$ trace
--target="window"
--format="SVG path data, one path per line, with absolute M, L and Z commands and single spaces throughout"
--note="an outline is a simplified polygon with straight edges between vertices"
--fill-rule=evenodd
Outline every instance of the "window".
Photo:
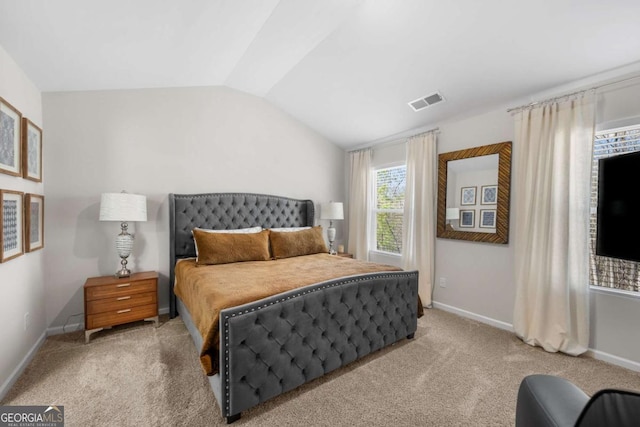
M 632 127 L 603 131 L 595 135 L 591 183 L 590 248 L 590 281 L 592 285 L 636 292 L 640 291 L 640 263 L 595 255 L 597 216 L 598 174 L 598 159 L 640 150 L 640 125 Z M 637 183 L 629 183 L 634 185 Z
M 375 200 L 373 212 L 373 222 L 375 229 L 375 238 L 373 244 L 374 250 L 397 254 L 401 254 L 402 250 L 402 229 L 404 209 L 404 199 L 406 183 L 406 165 L 380 169 L 375 170 Z

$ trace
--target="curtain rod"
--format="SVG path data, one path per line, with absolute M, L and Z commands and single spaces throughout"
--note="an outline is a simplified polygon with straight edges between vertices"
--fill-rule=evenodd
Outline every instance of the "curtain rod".
M 393 140 L 378 143 L 374 142 L 367 145 L 360 146 L 356 148 L 346 151 L 349 152 L 355 152 L 375 147 L 381 147 L 393 145 L 398 144 L 404 142 L 401 138 L 409 138 L 424 135 L 430 133 L 434 133 L 439 134 L 440 132 L 439 128 L 438 127 L 431 129 L 416 134 L 412 134 L 405 136 L 401 136 L 408 132 L 403 132 L 397 133 L 383 139 L 394 138 Z
M 640 75 L 636 75 L 631 77 L 606 83 L 599 85 L 594 86 L 590 88 L 574 92 L 559 96 L 553 97 L 540 101 L 535 101 L 528 104 L 523 105 L 516 107 L 507 109 L 507 112 L 510 113 L 516 111 L 518 112 L 525 109 L 533 107 L 537 105 L 551 102 L 565 98 L 578 95 L 590 91 L 594 91 L 601 88 L 621 83 L 640 78 Z

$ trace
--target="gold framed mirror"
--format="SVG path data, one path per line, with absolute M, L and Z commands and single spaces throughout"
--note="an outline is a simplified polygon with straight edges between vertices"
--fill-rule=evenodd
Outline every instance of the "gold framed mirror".
M 508 243 L 509 221 L 511 159 L 512 142 L 504 142 L 440 154 L 438 160 L 437 237 L 443 238 L 503 244 Z

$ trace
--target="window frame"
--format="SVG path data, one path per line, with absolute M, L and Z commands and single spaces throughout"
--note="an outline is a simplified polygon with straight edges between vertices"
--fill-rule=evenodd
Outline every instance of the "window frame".
M 401 258 L 402 253 L 391 252 L 378 249 L 377 246 L 377 213 L 398 213 L 404 216 L 404 205 L 402 209 L 378 209 L 377 206 L 378 199 L 377 195 L 378 181 L 378 172 L 382 170 L 401 168 L 403 167 L 405 171 L 405 182 L 406 180 L 406 171 L 407 165 L 405 161 L 397 161 L 374 166 L 371 170 L 372 178 L 371 180 L 372 184 L 371 195 L 372 193 L 372 202 L 370 206 L 369 254 L 378 254 L 384 256 Z M 401 235 L 400 237 L 402 245 L 405 245 L 402 240 L 403 236 Z
M 606 270 L 623 270 L 623 277 L 627 272 L 631 271 L 637 274 L 640 269 L 640 263 L 632 261 L 606 257 L 602 257 L 595 254 L 595 247 L 597 223 L 597 206 L 598 184 L 598 175 L 595 173 L 598 167 L 598 160 L 602 158 L 611 157 L 612 155 L 598 155 L 596 152 L 596 142 L 603 135 L 608 135 L 632 131 L 636 131 L 640 132 L 640 121 L 632 125 L 602 128 L 595 131 L 593 137 L 593 143 L 592 164 L 590 205 L 589 228 L 589 284 L 591 289 L 594 290 L 628 296 L 634 295 L 635 298 L 640 298 L 640 280 L 636 279 L 635 285 L 638 290 L 625 289 L 622 284 L 618 287 L 609 280 L 616 277 L 607 277 L 606 273 L 599 274 L 596 267 L 599 262 L 604 264 L 600 267 Z M 635 150 L 620 151 L 613 155 L 617 155 L 640 151 L 640 140 L 635 140 Z

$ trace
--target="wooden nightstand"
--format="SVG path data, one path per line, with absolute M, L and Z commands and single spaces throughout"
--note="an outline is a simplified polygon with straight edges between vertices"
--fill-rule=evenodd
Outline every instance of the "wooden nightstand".
M 126 278 L 117 278 L 113 276 L 108 276 L 88 278 L 84 285 L 85 325 L 85 343 L 89 342 L 92 333 L 117 325 L 141 320 L 154 321 L 156 328 L 159 324 L 157 290 L 158 272 L 142 272 L 133 274 Z
M 347 253 L 337 253 L 338 256 L 349 258 L 353 258 L 353 254 Z

